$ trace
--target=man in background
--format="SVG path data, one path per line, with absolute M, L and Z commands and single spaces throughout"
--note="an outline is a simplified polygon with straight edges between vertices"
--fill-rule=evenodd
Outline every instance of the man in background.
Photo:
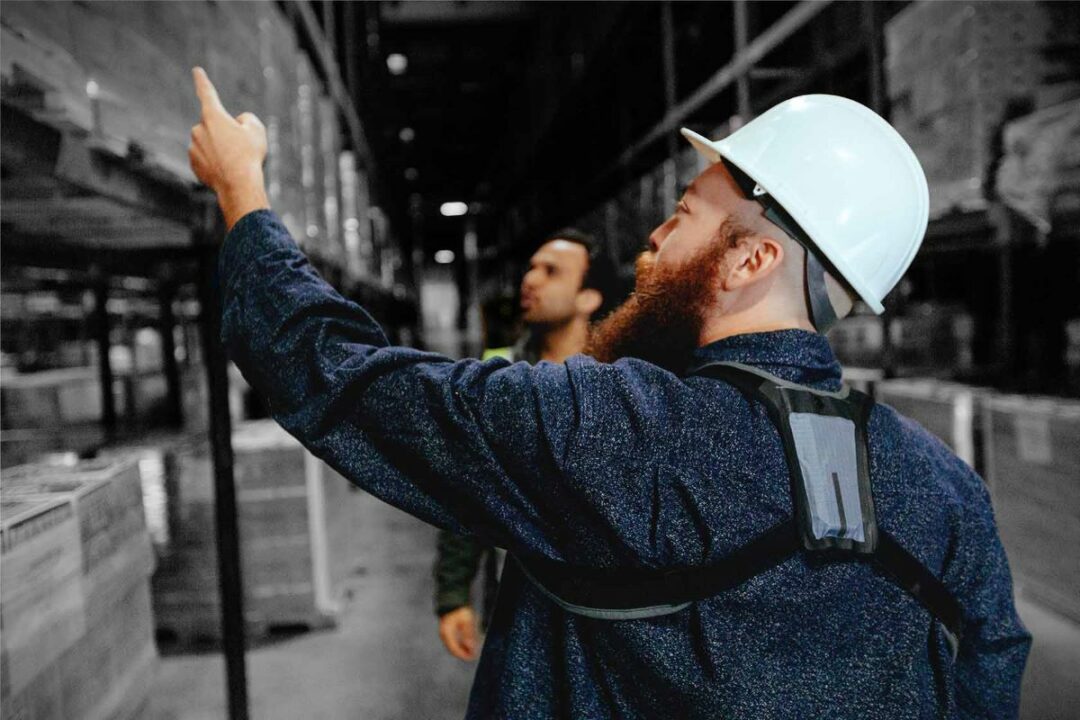
M 521 284 L 521 319 L 527 330 L 513 347 L 490 348 L 484 352 L 484 359 L 498 355 L 513 362 L 522 361 L 532 364 L 542 361 L 559 363 L 584 350 L 591 318 L 608 305 L 614 294 L 611 288 L 613 271 L 612 264 L 592 236 L 574 228 L 565 228 L 547 237 L 532 256 Z M 439 636 L 449 652 L 463 661 L 478 657 L 480 620 L 470 596 L 471 587 L 482 563 L 484 567 L 481 597 L 484 627 L 494 605 L 502 553 L 481 543 L 473 537 L 459 535 L 443 530 L 438 535 L 438 552 L 434 569 L 436 584 L 435 608 L 439 619 Z

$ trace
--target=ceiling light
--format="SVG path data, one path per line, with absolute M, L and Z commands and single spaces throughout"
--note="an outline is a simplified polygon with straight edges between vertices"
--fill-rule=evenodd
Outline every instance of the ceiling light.
M 444 249 L 436 252 L 434 256 L 435 262 L 441 264 L 449 264 L 453 262 L 455 258 L 455 254 L 452 250 Z
M 410 127 L 403 127 L 399 132 L 399 139 L 404 143 L 408 143 L 412 142 L 415 138 L 415 131 Z
M 468 211 L 468 207 L 466 203 L 458 201 L 441 203 L 440 212 L 443 216 L 449 217 L 465 215 Z
M 409 167 L 404 171 L 404 175 L 405 179 L 411 182 L 418 180 L 419 173 L 417 169 L 413 167 Z
M 386 61 L 388 69 L 392 75 L 400 75 L 404 73 L 408 66 L 408 62 L 407 57 L 399 53 L 393 53 L 388 55 Z

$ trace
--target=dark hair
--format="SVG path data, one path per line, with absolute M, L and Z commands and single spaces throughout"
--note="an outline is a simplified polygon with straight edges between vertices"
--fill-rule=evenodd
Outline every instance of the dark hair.
M 558 240 L 566 240 L 583 246 L 588 253 L 588 265 L 582 283 L 582 289 L 595 289 L 603 296 L 603 302 L 592 318 L 599 319 L 613 308 L 620 293 L 618 287 L 618 275 L 615 265 L 600 241 L 593 235 L 573 227 L 565 227 L 547 236 L 539 245 Z

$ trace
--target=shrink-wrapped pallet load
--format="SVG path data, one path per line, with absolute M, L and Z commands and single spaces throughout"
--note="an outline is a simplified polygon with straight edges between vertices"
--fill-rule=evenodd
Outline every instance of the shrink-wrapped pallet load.
M 956 210 L 982 210 L 990 199 L 994 167 L 999 151 L 995 144 L 1005 123 L 1027 110 L 1054 103 L 1080 90 L 1076 80 L 1080 71 L 1080 11 L 1070 3 L 1018 2 L 936 2 L 923 0 L 904 8 L 886 25 L 887 76 L 892 112 L 890 120 L 915 150 L 929 181 L 932 218 Z
M 269 197 L 272 205 L 294 237 L 301 238 L 305 232 L 303 196 L 301 178 L 299 112 L 297 101 L 298 71 L 296 59 L 298 51 L 294 31 L 277 12 L 269 9 L 261 14 L 258 28 L 260 55 L 265 81 L 265 94 L 259 114 L 267 128 L 268 138 L 268 153 L 266 165 L 266 175 Z
M 303 202 L 303 233 L 295 237 L 305 251 L 317 254 L 321 251 L 325 232 L 324 226 L 322 157 L 319 139 L 318 112 L 317 108 L 320 91 L 319 83 L 310 62 L 302 52 L 296 55 L 297 81 L 295 96 L 297 115 L 300 180 L 299 187 Z
M 1005 154 L 997 173 L 998 192 L 1003 201 L 1029 220 L 1043 233 L 1049 233 L 1067 219 L 1080 218 L 1080 99 L 1061 103 L 1015 120 L 1005 128 L 1004 139 Z
M 334 623 L 348 567 L 347 552 L 357 494 L 350 484 L 309 453 L 273 421 L 263 420 L 240 424 L 233 433 L 234 471 L 240 536 L 245 618 L 255 636 L 279 626 L 316 628 Z M 153 582 L 155 618 L 162 636 L 187 643 L 220 638 L 220 604 L 215 543 L 213 470 L 208 447 L 200 437 L 179 448 L 169 460 L 170 470 L 166 484 L 169 544 L 162 554 Z
M 342 151 L 338 158 L 338 167 L 341 201 L 340 211 L 342 227 L 342 241 L 343 267 L 350 279 L 357 279 L 364 276 L 360 246 L 359 191 L 359 172 L 356 166 L 355 154 L 350 151 Z
M 321 256 L 335 266 L 342 267 L 344 262 L 344 254 L 342 244 L 341 209 L 340 205 L 339 178 L 340 127 L 335 104 L 328 96 L 320 96 L 317 105 L 319 125 L 319 153 L 322 159 L 322 177 L 323 217 L 322 222 L 325 232 Z
M 134 164 L 145 174 L 171 181 L 194 182 L 187 156 L 191 128 L 199 119 L 199 109 L 191 85 L 191 67 L 205 66 L 226 105 L 233 112 L 253 111 L 267 123 L 269 145 L 267 179 L 272 203 L 295 238 L 326 252 L 327 212 L 328 184 L 336 184 L 336 152 L 342 144 L 336 117 L 320 128 L 318 101 L 323 89 L 306 53 L 298 51 L 295 27 L 274 3 L 152 2 L 57 3 L 4 3 L 0 9 L 0 73 L 3 79 L 4 101 L 47 125 L 88 138 L 94 150 Z M 67 209 L 73 211 L 82 202 L 88 221 L 100 222 L 101 212 L 118 212 L 99 198 L 67 199 Z M 20 212 L 11 216 L 33 233 L 49 230 L 40 213 Z M 143 218 L 149 242 L 164 238 L 164 230 Z M 171 241 L 186 242 L 186 227 L 169 227 Z M 324 147 L 334 148 L 335 164 L 325 173 Z M 122 217 L 129 232 L 136 222 L 130 212 Z
M 1026 396 L 1002 395 L 984 398 L 982 417 L 986 477 L 992 488 L 996 519 L 1017 585 L 1023 593 L 1080 622 L 1080 575 L 1076 571 L 1075 550 L 1080 544 L 1080 401 Z

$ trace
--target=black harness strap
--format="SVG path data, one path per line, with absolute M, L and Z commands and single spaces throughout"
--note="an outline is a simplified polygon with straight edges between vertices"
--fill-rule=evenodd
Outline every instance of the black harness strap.
M 870 527 L 865 542 L 854 543 L 828 538 L 820 543 L 807 538 L 802 519 L 805 508 L 799 502 L 802 492 L 797 463 L 781 412 L 791 412 L 809 401 L 782 394 L 787 390 L 819 395 L 835 411 L 839 400 L 851 405 L 844 412 L 857 422 L 861 472 L 868 479 L 866 428 L 874 400 L 851 389 L 835 393 L 815 391 L 778 379 L 754 368 L 723 363 L 713 363 L 693 369 L 691 373 L 714 377 L 732 384 L 749 399 L 761 402 L 784 440 L 797 510 L 796 517 L 779 523 L 712 565 L 661 570 L 652 568 L 590 568 L 537 557 L 515 557 L 528 576 L 565 608 L 588 616 L 619 619 L 621 610 L 630 618 L 664 614 L 736 587 L 778 565 L 801 550 L 837 560 L 867 561 L 924 606 L 944 627 L 955 650 L 962 638 L 965 620 L 962 607 L 941 581 L 889 534 L 876 526 L 872 504 L 862 508 Z M 645 609 L 644 614 L 632 615 L 634 609 Z M 596 615 L 589 615 L 589 609 L 600 609 Z
M 963 635 L 964 615 L 962 607 L 945 585 L 913 555 L 901 546 L 889 533 L 877 526 L 874 546 L 869 556 L 874 566 L 926 608 L 950 633 L 954 642 L 958 644 Z M 778 379 L 770 379 L 768 375 L 754 368 L 724 363 L 710 363 L 691 370 L 690 374 L 697 374 L 720 379 L 734 386 L 748 399 L 760 402 L 766 407 L 770 419 L 784 437 L 784 424 L 780 415 L 781 405 L 777 395 L 784 386 L 798 387 Z M 858 427 L 865 433 L 874 402 L 869 396 L 854 390 L 845 388 L 845 392 L 831 394 L 838 397 L 845 396 L 857 407 Z M 790 455 L 789 443 L 784 441 L 789 467 L 798 461 Z M 860 449 L 865 450 L 868 445 L 864 438 Z
M 659 606 L 673 606 L 706 599 L 737 586 L 783 562 L 799 549 L 799 539 L 793 521 L 787 520 L 774 526 L 750 542 L 714 564 L 663 570 L 650 568 L 587 568 L 541 558 L 516 558 L 533 578 L 564 602 L 581 607 L 620 610 Z
M 952 641 L 958 644 L 962 638 L 965 622 L 963 608 L 945 585 L 916 558 L 899 544 L 890 534 L 879 529 L 879 543 L 873 558 L 874 564 L 896 584 L 906 591 L 926 608 L 934 617 L 938 619 L 953 637 Z

